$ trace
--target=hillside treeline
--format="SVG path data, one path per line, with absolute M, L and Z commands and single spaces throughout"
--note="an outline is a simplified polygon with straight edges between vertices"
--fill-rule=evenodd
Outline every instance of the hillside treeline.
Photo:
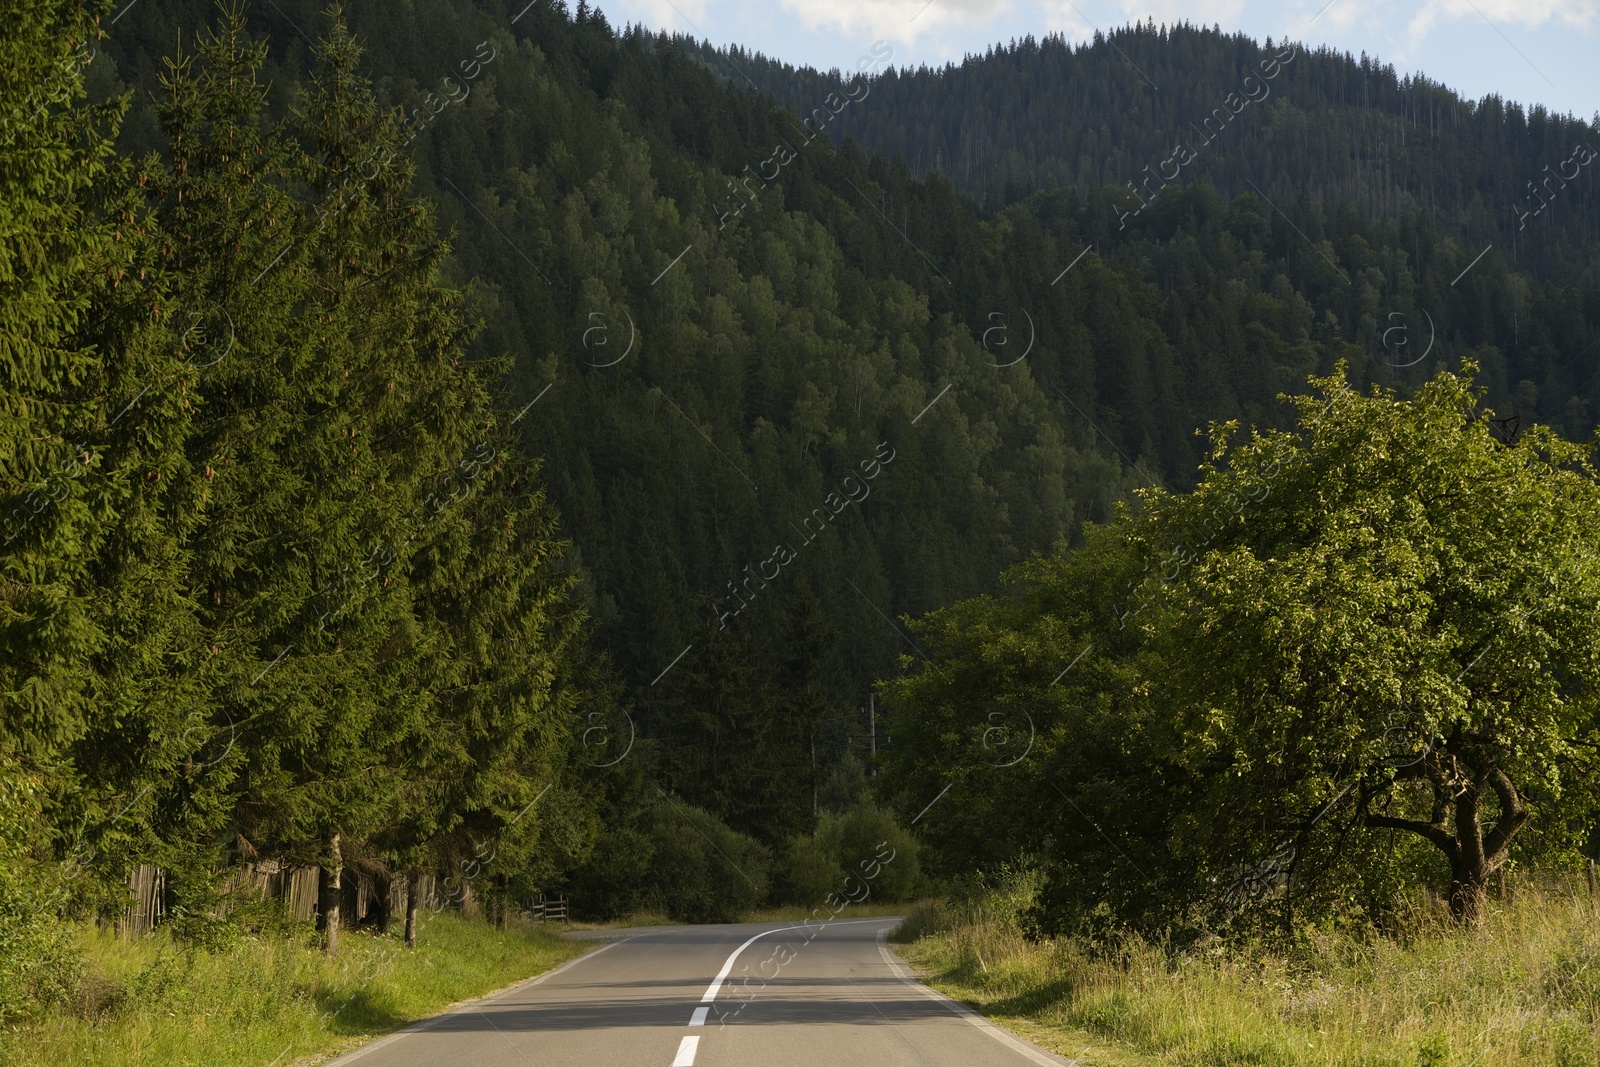
M 1304 197 L 1346 204 L 1371 221 L 1421 212 L 1477 249 L 1493 241 L 1518 267 L 1549 278 L 1594 277 L 1595 249 L 1600 239 L 1600 191 L 1590 167 L 1600 149 L 1600 114 L 1571 116 L 1489 95 L 1476 102 L 1421 74 L 1403 77 L 1378 58 L 1250 37 L 1184 22 L 1159 27 L 1150 19 L 1070 44 L 1059 35 L 1027 36 L 940 67 L 895 67 L 854 86 L 849 107 L 826 125 L 829 136 L 852 138 L 868 151 L 901 160 L 919 177 L 936 172 L 988 205 L 1013 201 L 1031 188 L 1119 187 L 1145 200 L 1172 182 L 1205 181 L 1230 196 L 1258 191 L 1278 202 Z M 678 42 L 732 86 L 754 84 L 803 116 L 818 105 L 841 76 L 788 65 L 736 46 L 723 50 L 687 37 Z M 846 81 L 858 71 L 841 55 Z
M 516 427 L 530 453 L 545 457 L 544 477 L 573 547 L 580 597 L 673 787 L 758 837 L 800 828 L 842 755 L 870 746 L 866 693 L 908 647 L 889 620 L 994 589 L 999 572 L 1065 540 L 1142 484 L 1189 488 L 1204 448 L 1193 432 L 1216 418 L 1277 427 L 1294 418 L 1275 398 L 1347 358 L 1354 380 L 1411 388 L 1441 366 L 1477 359 L 1492 405 L 1583 438 L 1594 424 L 1600 295 L 1592 284 L 1559 284 L 1516 270 L 1501 243 L 1485 255 L 1424 203 L 1394 204 L 1377 218 L 1335 188 L 1299 187 L 1280 196 L 1277 161 L 1251 177 L 1271 201 L 1192 166 L 1143 210 L 1116 173 L 980 206 L 940 171 L 919 179 L 911 168 L 831 138 L 857 115 L 919 113 L 892 103 L 891 58 L 865 44 L 840 60 L 847 74 L 810 85 L 797 114 L 709 70 L 670 38 L 612 25 L 590 5 L 426 2 L 349 11 L 380 100 L 404 109 L 418 183 L 456 236 L 444 269 L 485 324 L 472 357 L 511 357 L 508 410 L 541 398 Z M 203 0 L 143 0 L 107 40 L 103 91 L 147 87 L 177 31 L 204 22 Z M 286 108 L 321 0 L 252 6 L 249 26 L 268 39 L 269 107 Z M 1202 35 L 1140 37 L 1178 80 L 1192 62 L 1228 86 L 1275 53 Z M 1510 172 L 1531 158 L 1515 138 L 1484 153 Z M 150 127 L 136 96 L 124 142 L 138 145 Z M 1291 143 L 1321 147 L 1324 128 L 1308 119 Z M 1273 85 L 1314 68 L 1305 54 L 1283 66 Z M 1061 108 L 1055 116 L 1076 132 L 1090 120 Z M 1246 133 L 1247 111 L 1222 136 Z

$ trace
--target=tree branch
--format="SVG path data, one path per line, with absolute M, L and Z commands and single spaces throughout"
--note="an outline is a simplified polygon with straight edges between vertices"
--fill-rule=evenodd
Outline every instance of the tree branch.
M 1365 819 L 1366 826 L 1378 828 L 1388 828 L 1404 830 L 1417 834 L 1430 842 L 1440 849 L 1453 864 L 1458 861 L 1460 853 L 1460 845 L 1441 823 L 1426 823 L 1416 820 L 1371 814 L 1366 814 Z
M 1495 827 L 1484 839 L 1484 851 L 1486 859 L 1492 864 L 1497 866 L 1501 853 L 1507 849 L 1511 839 L 1527 820 L 1529 813 L 1512 781 L 1500 767 L 1491 767 L 1488 772 L 1488 784 L 1499 798 L 1501 811 Z

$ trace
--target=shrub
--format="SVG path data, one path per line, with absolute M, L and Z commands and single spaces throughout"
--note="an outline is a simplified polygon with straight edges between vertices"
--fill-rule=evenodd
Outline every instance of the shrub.
M 797 835 L 790 840 L 774 866 L 775 899 L 780 903 L 812 906 L 820 903 L 831 893 L 839 892 L 845 880 L 845 873 L 839 862 L 838 855 L 808 835 Z
M 51 865 L 39 861 L 30 846 L 35 846 L 42 835 L 34 781 L 10 768 L 0 768 L 0 1025 L 31 1015 L 50 1004 L 70 1000 L 83 973 L 84 964 L 72 941 L 70 930 L 58 916 L 60 876 Z
M 732 922 L 767 898 L 771 865 L 770 852 L 752 837 L 734 831 L 711 814 L 669 799 L 653 808 L 646 820 L 652 853 L 648 872 L 655 905 L 675 920 L 690 922 Z
M 849 881 L 848 886 L 843 879 L 830 890 L 857 897 L 856 880 L 864 880 L 870 886 L 870 898 L 888 902 L 913 899 L 923 882 L 915 840 L 887 812 L 865 805 L 838 818 L 824 818 L 818 832 L 819 846 L 835 859 Z
M 572 876 L 572 905 L 577 916 L 588 919 L 609 920 L 637 912 L 645 906 L 654 848 L 651 838 L 633 827 L 609 828 L 601 833 L 589 858 Z

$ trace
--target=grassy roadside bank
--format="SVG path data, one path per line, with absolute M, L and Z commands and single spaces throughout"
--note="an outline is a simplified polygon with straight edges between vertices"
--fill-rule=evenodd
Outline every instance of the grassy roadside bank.
M 1160 946 L 1132 943 L 1116 954 L 1095 956 L 1073 940 L 1029 943 L 1010 919 L 987 920 L 925 908 L 910 916 L 901 936 L 922 935 L 897 949 L 931 984 L 1042 1045 L 1091 1067 L 1263 1065 L 1267 1067 L 1595 1067 L 1600 1064 L 1600 908 L 1581 886 L 1525 890 L 1494 904 L 1483 928 L 1463 933 L 1436 910 L 1418 909 L 1399 940 L 1346 931 L 1315 933 L 1289 953 L 1253 946 L 1219 948 L 1172 960 Z
M 289 938 L 272 932 L 212 951 L 175 942 L 163 931 L 136 941 L 121 941 L 91 928 L 79 932 L 91 969 L 74 1005 L 0 1033 L 0 1061 L 11 1067 L 188 1067 L 288 1067 L 315 1063 L 448 1007 L 545 971 L 593 947 L 561 940 L 550 928 L 512 923 L 503 931 L 451 913 L 425 914 L 417 949 L 405 950 L 398 936 L 380 937 L 348 931 L 341 934 L 339 957 L 330 961 L 317 950 L 306 929 Z

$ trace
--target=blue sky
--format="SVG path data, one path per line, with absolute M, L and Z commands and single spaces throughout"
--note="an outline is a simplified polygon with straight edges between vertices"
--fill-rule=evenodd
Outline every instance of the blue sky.
M 980 0 L 696 0 L 601 0 L 599 5 L 614 25 L 636 22 L 707 38 L 718 44 L 736 43 L 798 65 L 852 68 L 878 38 L 893 44 L 897 65 L 944 64 L 996 42 L 1059 31 L 1073 40 L 1150 16 L 1159 24 L 1186 20 L 1264 38 L 1289 36 L 1313 46 L 1327 44 L 1359 56 L 1364 51 L 1404 72 L 1422 72 L 1473 99 L 1495 92 L 1507 98 L 1593 119 L 1600 110 L 1600 0 L 1332 0 Z

